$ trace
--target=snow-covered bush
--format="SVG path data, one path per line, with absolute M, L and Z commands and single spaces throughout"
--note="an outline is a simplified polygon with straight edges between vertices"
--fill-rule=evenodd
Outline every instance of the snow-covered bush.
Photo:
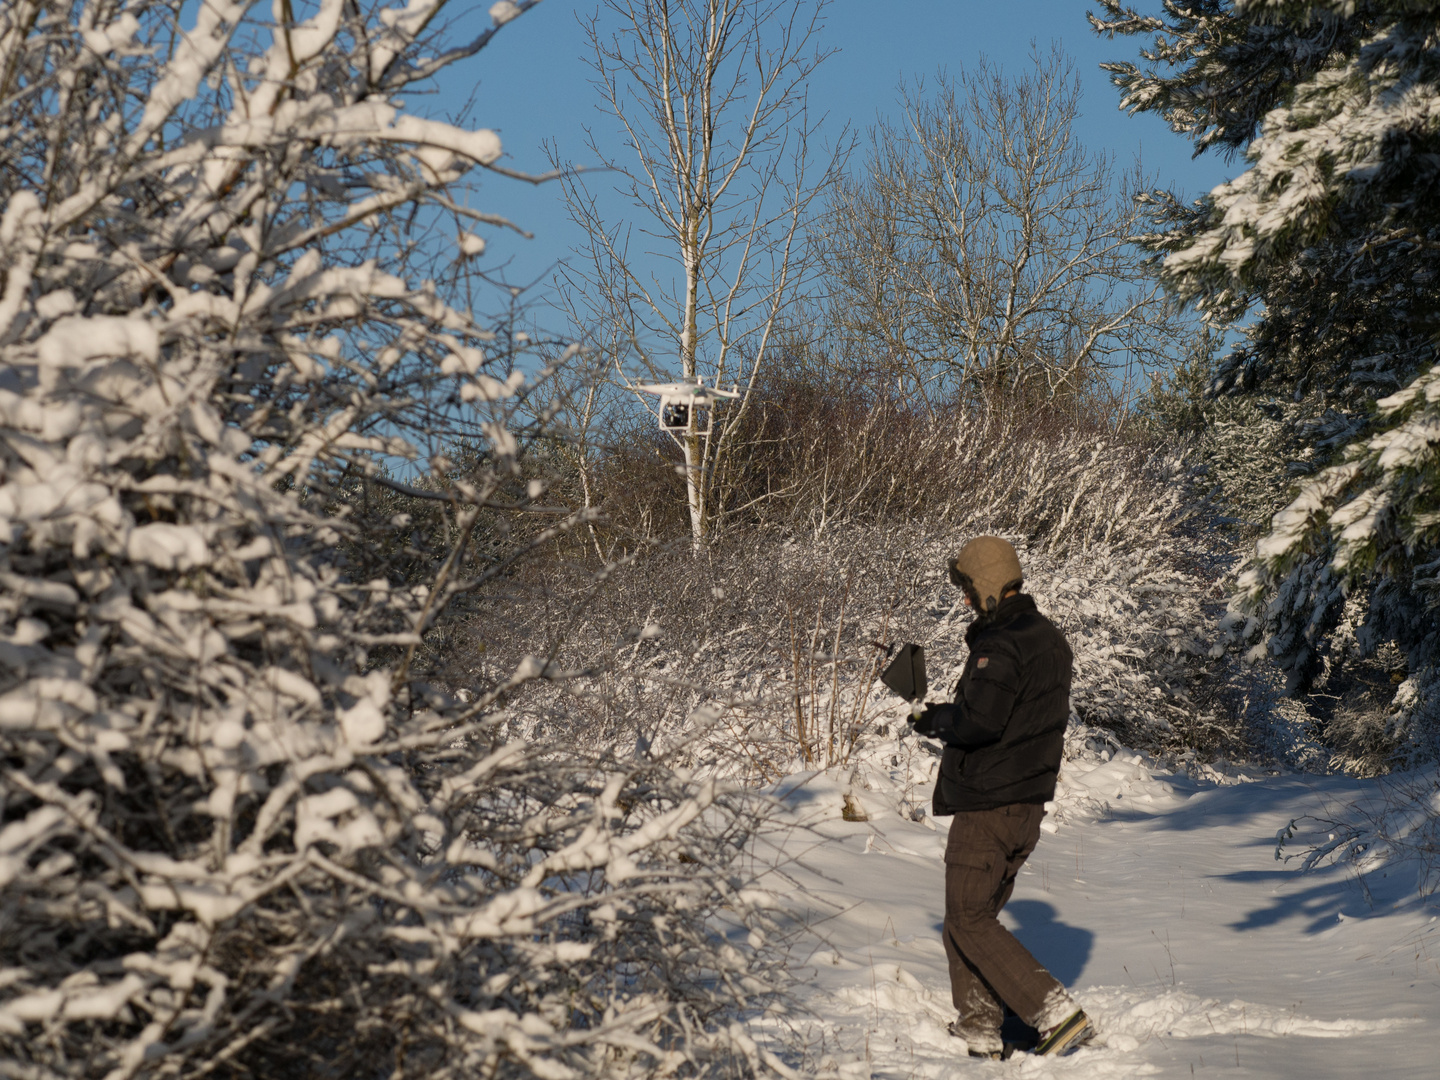
M 442 614 L 585 516 L 547 508 L 545 528 L 516 531 L 508 521 L 541 507 L 546 484 L 522 474 L 530 432 L 515 422 L 522 398 L 545 380 L 471 311 L 449 301 L 476 247 L 460 184 L 501 155 L 498 137 L 405 113 L 397 96 L 473 55 L 530 2 L 495 4 L 491 23 L 457 46 L 436 35 L 444 0 L 389 7 L 327 1 L 261 6 L 245 0 L 18 0 L 0 7 L 0 777 L 0 1072 L 17 1076 L 650 1076 L 765 1071 L 773 1060 L 730 1023 L 734 1009 L 765 1006 L 764 952 L 743 876 L 731 872 L 752 819 L 742 794 L 675 769 L 672 743 L 617 756 L 504 738 L 505 707 L 557 670 L 530 658 L 453 698 L 417 679 L 425 639 Z M 439 506 L 444 543 L 427 548 L 381 490 Z M 456 250 L 420 242 L 419 228 L 455 223 Z M 460 472 L 446 454 L 466 438 L 485 452 Z M 716 935 L 738 928 L 739 950 Z
M 1225 609 L 1217 583 L 1233 562 L 1228 539 L 1211 536 L 1185 515 L 1185 473 L 1168 455 L 1098 430 L 977 415 L 934 424 L 895 415 L 883 401 L 870 415 L 826 413 L 836 437 L 797 412 L 788 430 L 798 445 L 791 461 L 773 444 L 760 458 L 776 465 L 776 497 L 753 506 L 754 519 L 694 555 L 678 530 L 671 545 L 630 537 L 643 556 L 622 567 L 573 620 L 573 633 L 557 644 L 540 618 L 516 618 L 499 627 L 501 604 L 538 614 L 540 597 L 584 572 L 580 558 L 487 603 L 466 624 L 486 649 L 457 648 L 474 670 L 455 678 L 496 677 L 519 657 L 555 643 L 559 663 L 594 674 L 544 693 L 570 701 L 564 721 L 538 697 L 513 712 L 514 722 L 547 732 L 568 721 L 577 740 L 598 746 L 627 745 L 684 723 L 695 710 L 720 720 L 715 739 L 693 745 L 695 763 L 735 776 L 772 779 L 793 769 L 845 762 L 858 738 L 901 720 L 904 708 L 875 679 L 880 644 L 919 641 L 930 651 L 932 701 L 950 693 L 964 659 L 969 613 L 945 574 L 945 559 L 976 533 L 996 531 L 1014 538 L 1027 571 L 1027 587 L 1070 637 L 1077 659 L 1074 706 L 1086 722 L 1112 730 L 1132 745 L 1207 753 L 1242 749 L 1272 697 L 1267 676 L 1226 651 L 1226 634 L 1215 629 Z M 612 522 L 600 525 L 607 542 L 622 540 Z

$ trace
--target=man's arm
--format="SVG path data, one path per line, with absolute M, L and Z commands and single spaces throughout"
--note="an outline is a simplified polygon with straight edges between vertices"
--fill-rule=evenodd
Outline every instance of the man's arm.
M 1016 657 L 1000 647 L 986 643 L 979 647 L 969 674 L 962 679 L 955 703 L 928 706 L 915 723 L 916 731 L 965 750 L 977 749 L 998 741 L 1003 733 L 1019 691 L 1019 666 Z

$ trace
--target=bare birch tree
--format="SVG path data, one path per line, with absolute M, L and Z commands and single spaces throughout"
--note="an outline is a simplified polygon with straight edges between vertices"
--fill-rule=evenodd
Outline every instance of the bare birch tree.
M 638 216 L 621 221 L 610 218 L 577 172 L 566 180 L 569 211 L 589 237 L 578 261 L 565 271 L 566 284 L 590 323 L 615 327 L 646 377 L 737 386 L 742 396 L 708 422 L 692 409 L 687 430 L 676 435 L 684 463 L 692 541 L 701 547 L 726 509 L 716 494 L 767 352 L 805 275 L 800 249 L 802 224 L 819 186 L 806 175 L 814 127 L 806 108 L 807 79 L 823 55 L 816 40 L 826 0 L 604 0 L 586 25 L 602 107 L 618 123 L 625 159 L 606 153 L 599 138 L 590 138 L 590 153 L 621 178 L 615 188 Z M 624 369 L 630 355 L 612 357 L 621 382 L 631 386 L 636 369 Z M 630 248 L 637 229 L 644 255 Z
M 831 285 L 830 308 L 850 350 L 899 380 L 911 394 L 930 402 L 959 393 L 977 399 L 999 394 L 1046 400 L 1120 391 L 1144 368 L 1168 360 L 1176 331 L 1174 310 L 1160 294 L 1132 240 L 1144 209 L 1134 198 L 1139 176 L 1118 179 L 1109 158 L 1086 151 L 1074 134 L 1081 89 L 1072 63 L 1058 51 L 1035 55 L 1033 69 L 1014 79 L 984 61 L 954 78 L 941 74 L 930 89 L 922 84 L 904 90 L 902 116 L 873 128 L 861 176 L 834 187 L 821 242 Z

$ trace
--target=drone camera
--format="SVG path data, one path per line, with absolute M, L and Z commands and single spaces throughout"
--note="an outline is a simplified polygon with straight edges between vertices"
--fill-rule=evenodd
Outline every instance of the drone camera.
M 667 402 L 662 405 L 660 413 L 660 426 L 666 431 L 684 431 L 689 429 L 691 417 L 691 405 L 687 402 Z

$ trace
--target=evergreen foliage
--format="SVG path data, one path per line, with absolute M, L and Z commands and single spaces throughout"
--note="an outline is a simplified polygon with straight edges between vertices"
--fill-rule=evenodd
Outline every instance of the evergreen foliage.
M 1169 0 L 1161 17 L 1146 16 L 1108 0 L 1092 22 L 1101 33 L 1154 33 L 1145 66 L 1109 64 L 1128 110 L 1157 112 L 1197 147 L 1244 151 L 1245 169 L 1190 208 L 1163 194 L 1153 196 L 1159 228 L 1147 238 L 1171 287 L 1218 325 L 1257 312 L 1243 342 L 1217 363 L 1211 392 L 1294 402 L 1286 422 L 1298 445 L 1291 471 L 1301 479 L 1241 578 L 1237 606 L 1260 615 L 1268 650 L 1291 675 L 1291 689 L 1304 690 L 1333 677 L 1348 655 L 1371 656 L 1392 640 L 1409 657 L 1380 742 L 1402 757 L 1435 751 L 1440 636 L 1435 631 L 1433 592 L 1423 589 L 1440 551 L 1432 442 L 1440 428 L 1436 405 L 1437 272 L 1440 268 L 1440 203 L 1434 198 L 1440 155 L 1440 4 L 1403 0 L 1313 3 Z
M 1295 437 L 1295 419 L 1310 404 L 1267 395 L 1216 395 L 1209 393 L 1217 371 L 1219 338 L 1207 330 L 1196 342 L 1184 361 L 1165 373 L 1156 375 L 1146 393 L 1135 403 L 1134 420 L 1145 434 L 1168 446 L 1181 447 L 1193 463 L 1193 500 L 1211 526 L 1234 529 L 1230 544 L 1221 539 L 1219 548 L 1250 545 L 1283 503 L 1295 468 L 1302 468 L 1306 450 Z

